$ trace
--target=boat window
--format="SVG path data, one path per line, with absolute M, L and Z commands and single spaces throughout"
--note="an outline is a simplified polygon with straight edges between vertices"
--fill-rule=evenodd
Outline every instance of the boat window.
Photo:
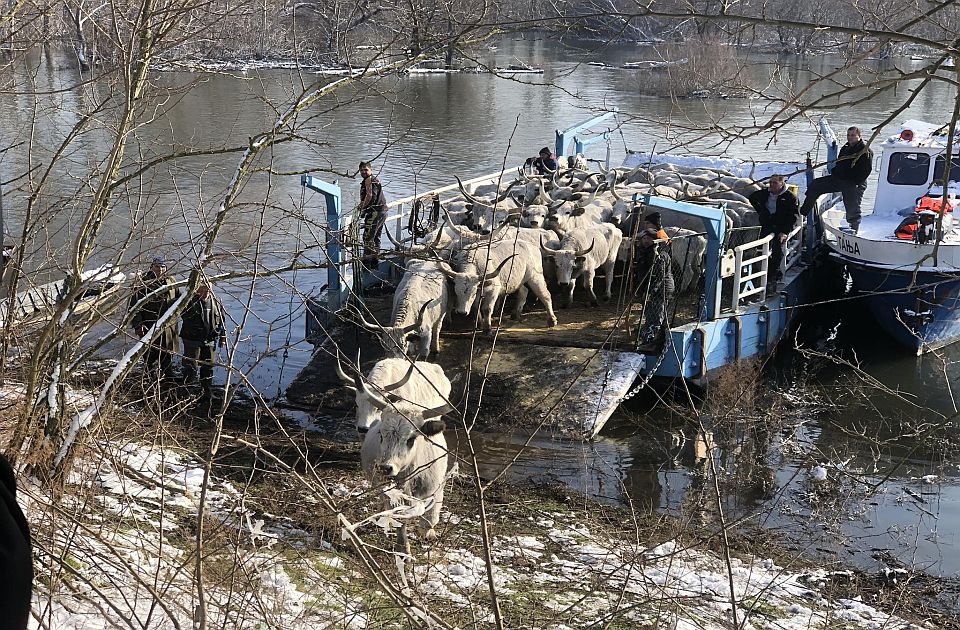
M 930 157 L 927 153 L 904 152 L 895 152 L 890 157 L 887 179 L 888 183 L 896 185 L 922 185 L 928 183 L 930 161 Z
M 945 168 L 945 160 L 944 156 L 937 156 L 935 163 L 933 182 L 935 184 L 943 180 Z M 960 182 L 960 156 L 954 156 L 951 160 L 953 165 L 951 169 L 950 177 L 950 181 Z

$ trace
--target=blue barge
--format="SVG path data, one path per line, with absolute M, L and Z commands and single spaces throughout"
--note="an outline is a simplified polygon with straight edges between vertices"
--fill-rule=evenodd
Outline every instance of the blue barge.
M 491 338 L 453 322 L 443 330 L 444 350 L 429 360 L 439 362 L 454 382 L 470 382 L 470 372 L 483 368 L 483 379 L 495 378 L 485 395 L 502 397 L 502 408 L 515 416 L 521 408 L 537 409 L 535 429 L 544 425 L 584 439 L 596 435 L 619 404 L 655 379 L 706 384 L 722 368 L 747 359 L 768 357 L 796 323 L 813 290 L 812 263 L 816 238 L 805 219 L 787 236 L 782 280 L 774 286 L 769 283 L 770 236 L 757 238 L 757 229 L 731 228 L 725 204 L 702 205 L 651 194 L 634 198 L 649 210 L 659 210 L 703 225 L 699 233 L 706 241 L 701 288 L 686 298 L 688 306 L 669 329 L 666 342 L 652 350 L 637 343 L 637 318 L 624 294 L 605 307 L 556 310 L 561 325 L 547 329 L 541 313 L 533 309 L 521 324 L 503 319 Z M 324 196 L 327 204 L 327 256 L 331 263 L 325 291 L 308 298 L 307 336 L 318 346 L 321 364 L 332 355 L 329 346 L 340 342 L 330 336 L 349 300 L 361 302 L 369 317 L 389 320 L 386 299 L 379 304 L 368 289 L 372 284 L 396 283 L 403 268 L 402 256 L 384 262 L 375 273 L 362 272 L 349 255 L 349 241 L 356 242 L 355 218 L 340 210 L 339 188 L 304 175 L 302 185 Z M 458 192 L 454 185 L 391 203 L 387 226 L 393 241 L 418 242 L 406 230 L 412 212 L 428 194 L 442 201 Z M 467 189 L 504 180 L 510 176 L 501 171 L 464 182 Z M 557 400 L 540 397 L 539 378 L 544 374 L 562 394 Z M 767 169 L 803 177 L 803 166 L 772 164 Z

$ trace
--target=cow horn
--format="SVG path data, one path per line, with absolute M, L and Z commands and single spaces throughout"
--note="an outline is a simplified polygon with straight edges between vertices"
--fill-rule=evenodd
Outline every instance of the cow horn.
M 494 198 L 493 205 L 501 202 L 505 200 L 509 195 L 510 190 L 520 181 L 518 180 L 514 180 L 498 195 Z
M 386 393 L 394 391 L 404 386 L 409 380 L 416 367 L 416 362 L 411 361 L 408 369 L 404 376 L 397 382 L 382 387 L 383 391 Z
M 441 272 L 448 278 L 455 281 L 458 276 L 458 272 L 455 271 L 445 262 L 438 264 L 438 266 Z
M 592 180 L 600 176 L 597 174 L 590 174 L 576 186 L 574 188 L 575 191 L 581 191 L 589 185 L 591 185 L 591 188 L 595 186 L 591 184 Z
M 339 350 L 338 348 L 336 359 L 336 372 L 337 374 L 345 384 L 347 388 L 355 392 L 360 390 L 362 386 L 361 382 L 362 378 L 359 373 L 355 377 L 351 377 L 346 374 L 341 363 Z M 359 372 L 359 353 L 358 351 L 357 365 L 357 369 Z
M 583 200 L 577 202 L 577 206 L 582 208 L 588 205 L 594 201 L 597 195 L 597 190 L 593 189 L 589 194 L 587 201 L 581 201 Z
M 397 241 L 393 236 L 389 228 L 386 228 L 385 230 L 388 240 L 392 243 L 397 250 L 402 250 L 403 247 L 402 243 Z
M 375 392 L 364 382 L 362 380 L 360 384 L 364 395 L 370 400 L 371 404 L 379 410 L 382 411 L 388 407 L 390 403 Z
M 577 257 L 585 256 L 591 252 L 595 245 L 595 239 L 593 239 L 590 246 L 584 250 L 577 251 L 575 255 Z
M 554 212 L 561 207 L 562 207 L 565 202 L 564 200 L 557 200 L 557 201 L 546 204 L 550 213 Z
M 458 176 L 455 176 L 461 193 L 468 201 L 474 204 L 485 204 L 482 200 L 467 192 L 464 187 L 462 182 Z
M 540 247 L 543 253 L 549 256 L 556 254 L 555 250 L 549 248 L 544 244 L 543 240 L 543 236 L 541 234 L 540 239 Z
M 376 332 L 382 331 L 384 327 L 378 324 L 372 324 L 365 319 L 360 311 L 354 307 L 350 310 L 359 320 L 360 325 L 366 329 L 371 331 Z
M 426 420 L 436 417 L 438 417 L 455 410 L 455 407 L 447 403 L 437 407 L 426 409 L 422 412 L 422 417 Z
M 539 190 L 539 196 L 549 204 L 553 202 L 552 197 L 547 193 L 545 189 L 543 180 L 538 178 L 537 183 Z
M 619 201 L 623 200 L 623 196 L 619 195 L 616 189 L 616 185 L 615 184 L 610 187 L 610 189 L 612 194 L 614 198 L 618 201 Z
M 513 254 L 504 259 L 496 269 L 492 272 L 485 274 L 483 280 L 486 281 L 491 280 L 498 276 L 501 271 L 506 265 L 509 262 L 517 255 Z
M 422 327 L 424 314 L 427 308 L 439 300 L 439 298 L 434 298 L 436 299 L 425 302 L 420 308 L 418 314 L 417 321 L 414 323 L 406 326 L 401 329 L 402 334 L 406 335 Z

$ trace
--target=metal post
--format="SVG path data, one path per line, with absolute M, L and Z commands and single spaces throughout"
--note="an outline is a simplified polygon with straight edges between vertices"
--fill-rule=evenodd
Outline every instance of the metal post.
M 570 138 L 573 138 L 576 134 L 604 121 L 615 116 L 619 112 L 618 108 L 614 107 L 612 110 L 605 113 L 586 120 L 565 130 L 557 129 L 555 133 L 556 137 L 555 146 L 555 152 L 558 159 L 565 156 L 566 148 Z
M 342 220 L 341 211 L 341 189 L 335 182 L 331 184 L 304 174 L 301 178 L 301 185 L 323 195 L 326 203 L 327 233 L 327 240 L 325 246 L 328 265 L 327 274 L 327 309 L 332 312 L 338 311 L 343 305 L 349 288 L 344 278 L 346 273 L 341 269 L 341 264 L 344 260 L 342 244 L 342 231 L 348 222 Z
M 813 261 L 813 253 L 819 239 L 817 217 L 818 219 L 816 203 L 808 213 L 806 219 L 806 231 L 805 236 L 806 248 L 803 254 L 802 260 L 808 263 Z M 807 167 L 805 173 L 807 189 L 808 191 L 814 179 L 814 169 L 808 153 L 806 164 Z

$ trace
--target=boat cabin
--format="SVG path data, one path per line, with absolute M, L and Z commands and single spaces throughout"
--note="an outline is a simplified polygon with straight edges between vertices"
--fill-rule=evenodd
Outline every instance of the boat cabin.
M 880 158 L 879 177 L 876 192 L 875 214 L 895 214 L 902 210 L 916 207 L 918 198 L 928 195 L 943 196 L 942 184 L 946 169 L 947 127 L 910 119 L 903 123 L 900 132 L 887 138 L 881 145 L 882 154 Z M 950 184 L 948 190 L 952 205 L 956 207 L 960 192 L 960 159 L 955 149 L 951 160 L 954 166 L 950 171 Z

